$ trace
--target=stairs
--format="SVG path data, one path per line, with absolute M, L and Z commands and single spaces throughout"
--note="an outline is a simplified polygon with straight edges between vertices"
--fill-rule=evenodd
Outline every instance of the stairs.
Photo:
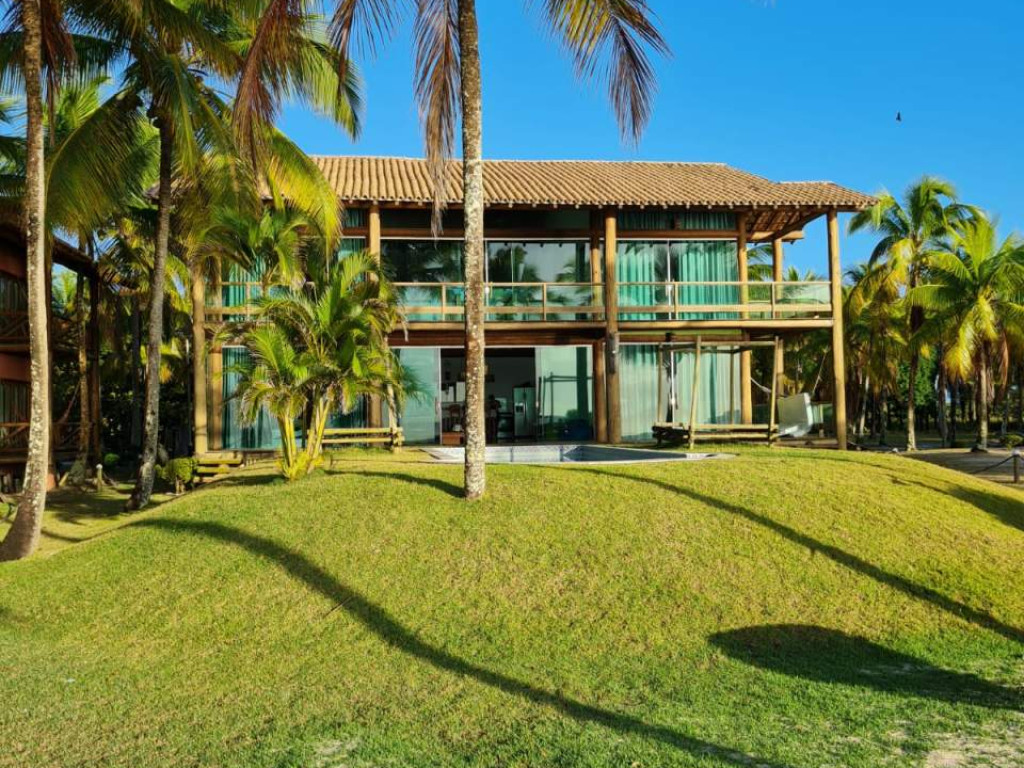
M 201 479 L 205 479 L 228 474 L 233 470 L 240 468 L 245 464 L 242 457 L 231 454 L 207 454 L 198 458 L 195 473 Z

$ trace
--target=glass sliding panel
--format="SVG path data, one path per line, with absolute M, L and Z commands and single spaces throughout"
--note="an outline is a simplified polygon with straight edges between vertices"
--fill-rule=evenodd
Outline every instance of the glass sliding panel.
M 555 284 L 590 283 L 592 278 L 589 243 L 582 241 L 515 241 L 488 241 L 487 246 L 487 278 L 489 283 L 544 283 Z M 488 302 L 491 306 L 541 308 L 545 302 L 543 290 L 495 285 L 491 289 Z M 543 313 L 493 313 L 488 320 L 538 320 L 543 318 Z M 574 287 L 567 284 L 562 292 L 548 290 L 548 300 L 560 301 L 567 306 L 590 304 L 585 302 L 566 301 L 567 292 Z M 574 315 L 548 315 L 548 320 L 575 319 Z M 577 293 L 586 287 L 577 286 Z
M 393 282 L 423 284 L 411 286 L 398 286 L 398 294 L 405 307 L 420 308 L 442 307 L 442 297 L 446 306 L 459 307 L 464 305 L 463 276 L 463 251 L 461 241 L 427 240 L 383 240 L 381 246 L 382 252 L 381 257 L 384 270 Z M 462 320 L 462 315 L 458 313 L 449 314 L 421 312 L 408 315 L 410 321 Z M 446 287 L 428 285 L 432 283 L 455 283 Z
M 739 405 L 740 401 L 739 382 L 739 356 L 733 348 L 702 348 L 700 367 L 700 376 L 697 407 L 697 423 L 702 424 L 734 424 L 740 422 Z M 690 351 L 673 352 L 675 408 L 672 420 L 678 423 L 688 423 L 690 419 L 691 396 L 693 383 L 695 353 Z
M 713 230 L 730 231 L 736 229 L 736 219 L 733 213 L 723 212 L 665 211 L 647 209 L 643 210 L 628 210 L 618 213 L 618 226 L 621 231 Z
M 658 346 L 649 344 L 624 344 L 619 347 L 620 395 L 621 423 L 623 440 L 627 442 L 645 442 L 653 439 L 652 426 L 656 423 L 671 420 L 669 361 L 663 356 L 659 356 Z
M 352 409 L 347 413 L 337 410 L 330 415 L 327 424 L 328 428 L 364 428 L 368 426 L 368 403 L 366 397 L 360 396 L 357 400 Z
M 223 409 L 222 432 L 223 448 L 228 449 L 275 450 L 280 447 L 280 431 L 277 421 L 266 408 L 262 409 L 254 423 L 245 425 L 241 418 L 240 403 L 234 398 L 242 375 L 238 369 L 250 365 L 251 355 L 245 347 L 223 347 L 223 360 L 224 372 L 222 378 Z
M 680 241 L 671 243 L 671 272 L 673 281 L 685 283 L 714 283 L 738 281 L 737 244 L 733 241 Z M 720 285 L 684 285 L 678 287 L 677 303 L 683 305 L 736 304 L 740 302 L 740 290 L 738 286 Z M 722 319 L 739 317 L 737 313 L 704 313 L 681 313 L 678 319 Z
M 594 438 L 593 413 L 592 347 L 539 347 L 536 351 L 537 396 L 540 438 L 546 440 L 590 440 Z
M 670 280 L 669 247 L 666 242 L 624 241 L 618 244 L 616 258 L 616 272 L 619 285 L 620 320 L 629 321 L 667 319 L 667 312 L 627 312 L 623 308 L 660 306 L 672 303 L 670 292 L 664 285 L 652 285 L 652 283 L 662 284 Z
M 435 444 L 439 442 L 440 434 L 439 409 L 440 387 L 440 349 L 435 347 L 408 347 L 395 350 L 401 363 L 418 384 L 419 394 L 408 396 L 403 413 L 399 416 L 398 421 L 403 430 L 405 442 L 411 444 Z

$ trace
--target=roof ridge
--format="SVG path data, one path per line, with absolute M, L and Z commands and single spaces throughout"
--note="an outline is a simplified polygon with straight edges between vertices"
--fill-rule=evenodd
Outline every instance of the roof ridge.
M 741 171 L 725 162 L 715 161 L 671 160 L 656 160 L 598 159 L 570 159 L 566 158 L 550 159 L 496 158 L 483 158 L 484 162 L 518 163 L 589 164 L 611 164 L 634 165 L 639 164 L 662 165 L 683 165 L 729 167 Z M 311 153 L 308 157 L 316 159 L 383 160 L 426 162 L 427 158 L 401 155 L 326 154 L 320 153 Z M 450 162 L 462 161 L 460 157 L 449 158 Z

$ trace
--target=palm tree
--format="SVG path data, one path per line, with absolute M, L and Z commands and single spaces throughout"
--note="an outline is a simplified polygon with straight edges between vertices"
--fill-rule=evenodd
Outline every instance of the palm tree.
M 928 265 L 928 255 L 949 233 L 951 226 L 972 216 L 975 209 L 956 202 L 956 189 L 948 182 L 932 177 L 925 177 L 906 190 L 902 201 L 884 191 L 874 206 L 857 214 L 849 224 L 850 233 L 868 229 L 882 235 L 870 258 L 870 265 L 884 263 L 903 291 L 910 291 L 919 285 Z M 915 404 L 916 385 L 921 352 L 918 334 L 925 321 L 922 309 L 915 306 L 907 316 L 909 349 L 909 382 L 906 409 L 907 451 L 916 451 Z
M 435 231 L 440 230 L 441 214 L 448 200 L 449 160 L 454 152 L 456 126 L 461 115 L 462 161 L 462 200 L 465 238 L 466 434 L 464 493 L 467 499 L 479 499 L 485 492 L 484 322 L 485 318 L 483 216 L 484 212 L 481 69 L 475 0 L 417 0 L 415 18 L 416 97 L 424 123 L 426 155 L 434 179 Z M 637 142 L 652 112 L 655 76 L 648 52 L 667 53 L 667 46 L 655 24 L 647 0 L 546 0 L 539 4 L 548 27 L 569 53 L 579 78 L 603 77 L 624 138 Z M 329 30 L 343 66 L 349 62 L 353 40 L 368 39 L 372 45 L 388 37 L 397 23 L 404 3 L 399 0 L 338 0 Z M 278 5 L 291 5 L 287 0 L 279 0 Z
M 937 324 L 947 334 L 944 364 L 952 375 L 965 381 L 972 373 L 977 376 L 978 421 L 978 449 L 988 449 L 989 405 L 991 398 L 991 375 L 995 351 L 1005 343 L 1008 334 L 1017 332 L 1024 323 L 1024 304 L 1021 299 L 1024 282 L 1024 241 L 1013 235 L 999 242 L 995 225 L 979 213 L 971 220 L 958 222 L 941 248 L 929 254 L 929 283 L 912 288 L 907 294 L 909 305 L 934 313 L 930 322 Z
M 278 422 L 282 443 L 282 472 L 289 480 L 304 476 L 321 463 L 324 434 L 331 413 L 351 411 L 362 396 L 373 395 L 388 398 L 390 407 L 400 407 L 407 389 L 401 366 L 387 343 L 388 336 L 401 322 L 396 293 L 371 256 L 365 252 L 344 258 L 316 275 L 309 284 L 289 288 L 286 292 L 262 297 L 250 322 L 226 325 L 218 334 L 219 339 L 239 339 L 250 350 L 251 360 L 234 371 L 241 376 L 235 398 L 240 402 L 243 421 L 255 422 L 265 407 Z M 305 448 L 300 451 L 295 424 L 302 417 Z

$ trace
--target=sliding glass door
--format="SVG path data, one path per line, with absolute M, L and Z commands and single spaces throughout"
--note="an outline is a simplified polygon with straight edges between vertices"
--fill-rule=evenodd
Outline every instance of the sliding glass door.
M 439 416 L 440 388 L 440 348 L 432 347 L 407 347 L 396 350 L 401 363 L 416 381 L 418 392 L 408 396 L 403 413 L 398 418 L 399 425 L 403 428 L 405 442 L 409 444 L 437 444 L 440 439 L 440 420 Z
M 594 436 L 593 405 L 592 348 L 588 346 L 536 347 L 536 358 L 538 434 L 542 440 L 591 440 Z

